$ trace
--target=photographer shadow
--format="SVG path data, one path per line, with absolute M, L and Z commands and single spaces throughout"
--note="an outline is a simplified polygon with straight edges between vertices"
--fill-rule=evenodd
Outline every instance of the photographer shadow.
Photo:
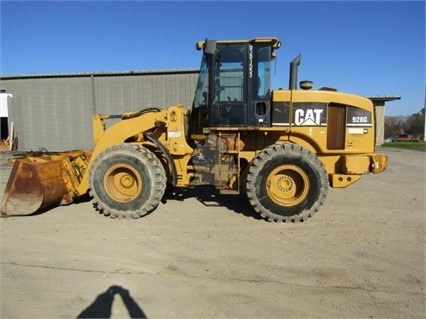
M 147 318 L 144 312 L 130 295 L 128 290 L 125 289 L 120 286 L 114 286 L 116 285 L 110 287 L 103 293 L 97 296 L 93 303 L 91 304 L 78 315 L 77 318 L 111 318 L 111 314 L 114 297 L 116 294 L 120 295 L 127 310 L 130 318 Z

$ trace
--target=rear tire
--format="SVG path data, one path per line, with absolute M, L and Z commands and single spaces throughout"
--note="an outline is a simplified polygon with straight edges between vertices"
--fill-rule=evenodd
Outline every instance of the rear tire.
M 165 191 L 166 185 L 166 175 L 163 167 L 159 160 L 151 151 L 139 144 L 120 144 L 104 150 L 94 161 L 90 171 L 90 193 L 93 197 L 93 202 L 95 209 L 106 216 L 113 218 L 139 218 L 153 211 L 158 205 Z
M 300 146 L 288 143 L 278 144 L 267 147 L 254 159 L 249 168 L 247 175 L 246 189 L 248 198 L 255 211 L 267 220 L 278 222 L 294 222 L 305 221 L 315 213 L 324 202 L 327 194 L 329 184 L 326 172 L 322 163 L 317 156 L 305 148 Z

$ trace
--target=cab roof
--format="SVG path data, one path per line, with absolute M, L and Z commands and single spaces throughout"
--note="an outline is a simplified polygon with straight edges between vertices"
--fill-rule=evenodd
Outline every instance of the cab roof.
M 274 50 L 280 48 L 281 46 L 281 42 L 278 38 L 274 37 L 258 37 L 248 40 L 215 40 L 217 45 L 218 44 L 237 44 L 258 43 L 270 43 L 271 45 L 271 59 L 274 59 L 276 56 Z M 196 44 L 196 49 L 198 50 L 202 50 L 205 46 L 205 45 L 208 40 L 209 39 L 204 39 L 206 40 L 198 41 Z
M 270 43 L 273 49 L 278 49 L 281 45 L 281 43 L 279 39 L 274 37 L 259 37 L 248 40 L 214 40 L 219 44 L 236 44 L 257 43 Z M 204 46 L 204 45 L 207 40 L 206 38 L 206 40 L 202 40 L 197 42 L 196 44 L 196 48 L 197 50 L 201 50 Z

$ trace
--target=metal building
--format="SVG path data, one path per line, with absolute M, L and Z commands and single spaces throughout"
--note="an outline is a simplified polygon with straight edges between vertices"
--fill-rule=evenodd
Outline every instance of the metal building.
M 12 76 L 5 76 L 0 79 L 0 88 L 7 94 L 8 123 L 13 123 L 18 140 L 18 149 L 23 150 L 37 150 L 44 148 L 50 151 L 57 151 L 84 148 L 89 149 L 93 148 L 92 117 L 93 113 L 108 114 L 120 114 L 127 111 L 138 111 L 150 107 L 157 107 L 164 108 L 177 104 L 183 104 L 190 108 L 192 101 L 198 75 L 198 69 L 131 72 L 70 74 L 48 75 Z
M 58 151 L 74 149 L 89 149 L 93 148 L 92 117 L 93 113 L 108 114 L 120 114 L 127 111 L 138 111 L 150 107 L 166 108 L 172 105 L 181 104 L 191 107 L 199 69 L 180 69 L 182 70 L 113 72 L 43 75 L 32 75 L 4 76 L 0 79 L 1 99 L 0 107 L 2 140 L 7 138 L 8 129 L 5 125 L 9 126 L 13 123 L 14 133 L 18 138 L 18 150 L 33 150 L 46 149 L 50 151 Z M 374 96 L 370 98 L 375 106 L 376 112 L 376 145 L 383 145 L 385 106 L 385 102 L 401 98 L 393 96 Z

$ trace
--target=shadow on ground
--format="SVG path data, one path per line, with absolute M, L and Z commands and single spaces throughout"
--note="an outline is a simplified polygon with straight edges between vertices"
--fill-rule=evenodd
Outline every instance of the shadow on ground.
M 114 300 L 114 295 L 120 295 L 127 310 L 130 318 L 147 318 L 144 312 L 140 307 L 130 295 L 129 291 L 125 289 L 120 286 L 111 286 L 103 293 L 97 296 L 93 303 L 91 304 L 78 315 L 77 318 L 111 318 L 112 308 Z
M 217 206 L 226 207 L 227 209 L 239 214 L 259 220 L 263 220 L 258 213 L 256 213 L 250 204 L 245 194 L 234 195 L 220 194 L 219 190 L 212 186 L 199 186 L 192 188 L 178 188 L 168 189 L 162 200 L 163 204 L 165 204 L 169 201 L 177 200 L 182 201 L 189 198 L 195 198 L 205 206 Z

